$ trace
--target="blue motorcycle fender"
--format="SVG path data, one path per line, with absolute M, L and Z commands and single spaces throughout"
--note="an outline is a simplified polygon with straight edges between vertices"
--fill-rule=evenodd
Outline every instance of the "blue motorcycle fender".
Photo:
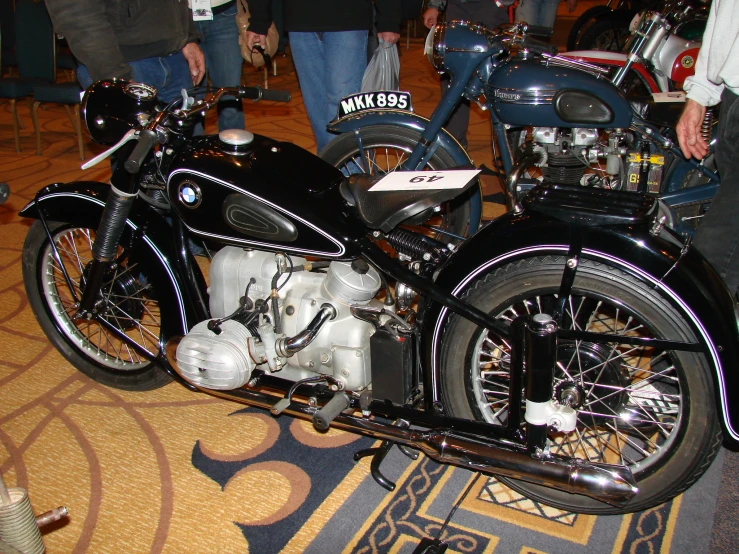
M 330 123 L 328 127 L 329 131 L 342 133 L 352 132 L 371 125 L 390 125 L 412 129 L 422 133 L 428 124 L 429 120 L 412 112 L 396 110 L 378 110 L 345 117 Z M 452 157 L 457 165 L 473 167 L 473 162 L 465 150 L 446 129 L 442 129 L 436 139 L 440 147 L 447 151 Z
M 681 313 L 702 345 L 714 379 L 715 399 L 726 441 L 739 447 L 739 353 L 738 320 L 733 299 L 716 272 L 695 249 L 683 250 L 679 239 L 668 230 L 655 239 L 646 227 L 590 227 L 583 235 L 582 256 L 616 267 L 651 286 Z M 536 256 L 567 255 L 573 230 L 568 224 L 548 216 L 528 211 L 518 215 L 509 213 L 494 221 L 469 239 L 453 254 L 435 278 L 437 285 L 459 297 L 468 289 L 477 278 L 511 262 Z M 431 403 L 444 403 L 441 395 L 440 346 L 449 312 L 440 305 L 430 304 L 423 314 L 420 351 L 427 376 L 426 390 L 431 392 Z
M 189 280 L 184 277 L 178 263 L 172 226 L 158 213 L 142 202 L 137 202 L 132 210 L 126 226 L 137 239 L 137 257 L 142 265 L 149 268 L 148 276 L 156 293 L 162 315 L 161 328 L 162 334 L 160 348 L 170 338 L 183 335 L 203 317 L 199 317 L 192 298 L 196 293 L 187 287 Z M 97 182 L 83 181 L 64 184 L 52 184 L 39 191 L 34 199 L 21 210 L 20 215 L 25 217 L 50 221 L 69 223 L 96 230 L 104 208 L 110 185 Z M 195 281 L 200 288 L 201 298 L 207 298 L 204 280 L 194 261 Z

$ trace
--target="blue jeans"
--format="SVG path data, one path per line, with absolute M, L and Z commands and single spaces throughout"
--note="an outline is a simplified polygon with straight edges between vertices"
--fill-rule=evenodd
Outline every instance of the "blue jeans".
M 317 32 L 289 32 L 289 40 L 303 98 L 319 152 L 336 136 L 326 130 L 327 124 L 336 117 L 339 101 L 343 97 L 360 91 L 362 79 L 367 63 L 367 43 L 368 31 Z
M 128 62 L 133 71 L 133 81 L 147 84 L 156 88 L 159 100 L 169 103 L 176 98 L 181 96 L 181 89 L 189 89 L 193 87 L 192 77 L 186 60 L 180 51 L 165 57 L 154 57 Z M 92 84 L 92 80 L 85 65 L 79 65 L 77 72 L 78 81 L 85 90 Z
M 523 21 L 531 25 L 543 26 L 552 29 L 556 19 L 557 11 L 560 0 L 523 0 L 521 4 L 515 9 L 515 21 Z
M 238 6 L 234 5 L 222 12 L 215 14 L 212 21 L 200 21 L 194 22 L 201 37 L 200 46 L 204 53 L 206 60 L 206 69 L 212 86 L 216 88 L 227 87 L 237 87 L 241 85 L 242 68 L 243 60 L 238 40 L 238 30 L 235 20 Z M 242 101 L 227 97 L 218 102 L 218 123 L 219 131 L 232 128 L 244 129 L 245 123 Z

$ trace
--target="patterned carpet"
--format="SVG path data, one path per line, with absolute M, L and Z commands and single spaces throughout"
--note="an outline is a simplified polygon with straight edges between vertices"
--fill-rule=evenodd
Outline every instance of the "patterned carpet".
M 106 165 L 81 173 L 74 132 L 63 108 L 51 106 L 41 113 L 43 129 L 42 155 L 37 157 L 27 108 L 23 106 L 22 153 L 14 151 L 9 107 L 0 104 L 0 180 L 10 183 L 12 195 L 0 211 L 0 472 L 8 485 L 27 488 L 37 514 L 62 504 L 68 506 L 70 518 L 44 530 L 48 553 L 240 552 L 263 553 L 411 553 L 422 537 L 435 535 L 451 509 L 475 477 L 471 472 L 439 465 L 423 457 L 413 462 L 393 448 L 382 469 L 399 487 L 389 494 L 370 478 L 368 458 L 354 464 L 351 453 L 373 444 L 367 439 L 335 431 L 320 436 L 306 423 L 190 392 L 175 384 L 147 393 L 122 392 L 96 384 L 72 368 L 47 342 L 29 307 L 23 288 L 20 265 L 22 244 L 29 224 L 16 214 L 40 187 L 55 181 L 107 179 Z M 626 517 L 595 517 L 559 512 L 520 497 L 493 479 L 481 478 L 474 482 L 443 535 L 453 553 L 709 553 L 713 539 L 715 551 L 731 551 L 730 533 L 736 522 L 732 475 L 722 475 L 723 451 L 708 473 L 684 495 L 658 508 Z M 293 100 L 289 105 L 247 104 L 247 127 L 254 132 L 314 148 L 295 78 L 287 60 L 280 58 L 278 76 L 270 76 L 269 87 L 292 90 Z M 417 113 L 429 115 L 439 95 L 437 77 L 421 55 L 421 38 L 401 53 L 401 87 L 411 91 Z M 476 163 L 492 166 L 489 122 L 477 109 L 470 125 L 470 151 Z M 713 532 L 716 504 L 721 502 L 723 515 Z M 487 203 L 485 214 L 491 218 L 503 208 Z M 249 70 L 246 83 L 257 84 L 262 75 Z M 486 196 L 499 191 L 494 180 L 485 183 Z M 88 143 L 87 159 L 100 150 Z

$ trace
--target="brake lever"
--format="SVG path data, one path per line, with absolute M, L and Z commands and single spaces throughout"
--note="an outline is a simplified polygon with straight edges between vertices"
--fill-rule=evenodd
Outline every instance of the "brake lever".
M 138 131 L 130 128 L 117 143 L 110 148 L 86 162 L 81 167 L 81 169 L 86 170 L 96 165 L 103 160 L 109 157 L 124 145 L 131 140 L 139 140 Z

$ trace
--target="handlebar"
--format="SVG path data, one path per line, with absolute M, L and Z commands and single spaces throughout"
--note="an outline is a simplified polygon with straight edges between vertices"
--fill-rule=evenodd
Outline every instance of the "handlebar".
M 144 160 L 153 148 L 159 141 L 157 133 L 155 131 L 148 129 L 143 129 L 139 135 L 139 140 L 131 154 L 124 164 L 126 171 L 132 174 L 138 173 Z
M 526 24 L 526 33 L 529 35 L 536 36 L 547 39 L 551 37 L 553 33 L 553 29 L 548 27 L 535 25 Z
M 160 125 L 164 122 L 166 128 L 166 119 L 170 117 L 182 121 L 215 107 L 222 96 L 227 95 L 235 96 L 240 99 L 250 99 L 256 102 L 262 100 L 278 102 L 289 102 L 292 94 L 288 91 L 266 89 L 259 87 L 233 87 L 219 89 L 201 102 L 196 103 L 187 109 L 166 109 L 158 114 L 139 134 L 139 140 L 133 151 L 124 164 L 125 170 L 132 174 L 138 173 L 144 161 L 158 142 L 166 143 L 166 135 L 162 135 L 161 139 L 157 131 L 166 132 Z M 184 94 L 183 105 L 187 104 L 185 92 Z
M 260 87 L 241 87 L 239 94 L 239 98 L 250 99 L 256 101 L 265 100 L 279 102 L 289 102 L 291 99 L 291 93 L 288 91 L 268 89 L 264 89 Z
M 527 34 L 522 39 L 520 44 L 524 48 L 536 54 L 542 54 L 557 55 L 557 46 L 541 40 L 532 37 Z M 531 26 L 529 26 L 528 33 L 532 34 L 536 34 L 531 31 Z

